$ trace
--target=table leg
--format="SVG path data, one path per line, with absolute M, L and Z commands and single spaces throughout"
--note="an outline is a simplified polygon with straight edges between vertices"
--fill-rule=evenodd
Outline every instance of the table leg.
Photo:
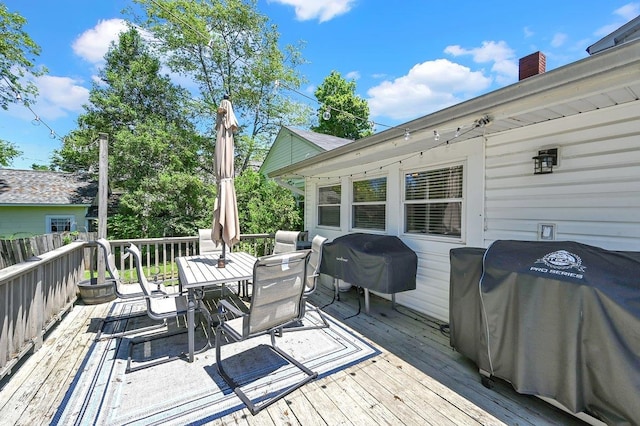
M 194 362 L 195 330 L 195 293 L 193 289 L 189 287 L 188 294 L 188 306 L 187 313 L 188 335 L 188 348 L 189 352 L 188 357 L 189 362 Z
M 364 290 L 365 308 L 365 313 L 368 314 L 369 314 L 370 299 L 369 295 L 369 291 L 366 287 Z

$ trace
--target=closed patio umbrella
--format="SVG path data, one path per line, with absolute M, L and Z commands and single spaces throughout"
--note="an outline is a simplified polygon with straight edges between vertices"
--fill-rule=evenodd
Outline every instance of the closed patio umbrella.
M 238 125 L 229 96 L 225 95 L 223 100 L 217 111 L 216 127 L 215 170 L 217 182 L 217 196 L 215 201 L 212 231 L 212 240 L 217 243 L 222 243 L 222 253 L 218 263 L 218 267 L 224 267 L 225 251 L 226 246 L 232 247 L 240 238 L 240 232 L 235 189 L 234 184 L 234 132 L 238 129 Z

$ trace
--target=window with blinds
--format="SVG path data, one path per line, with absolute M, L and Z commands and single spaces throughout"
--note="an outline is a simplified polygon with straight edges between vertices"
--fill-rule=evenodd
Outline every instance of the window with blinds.
M 341 192 L 341 187 L 338 183 L 338 185 L 327 186 L 318 188 L 318 225 L 326 226 L 339 227 L 340 225 L 340 214 Z
M 352 220 L 352 227 L 356 228 L 378 230 L 386 230 L 386 224 L 387 177 L 381 177 L 367 180 L 353 181 Z
M 418 171 L 405 174 L 404 208 L 405 218 L 405 232 L 461 238 L 463 195 L 463 165 L 450 167 L 424 171 Z

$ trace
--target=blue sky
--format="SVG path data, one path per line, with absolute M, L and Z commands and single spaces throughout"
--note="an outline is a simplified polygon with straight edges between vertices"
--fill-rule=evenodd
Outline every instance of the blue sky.
M 587 47 L 640 14 L 640 2 L 611 0 L 559 1 L 540 0 L 533 2 L 496 1 L 492 2 L 417 0 L 390 1 L 376 0 L 258 0 L 258 9 L 278 26 L 282 44 L 305 43 L 302 53 L 307 63 L 299 69 L 309 82 L 299 91 L 313 97 L 313 91 L 332 70 L 338 71 L 346 78 L 355 80 L 358 94 L 369 101 L 372 120 L 378 123 L 376 132 L 517 82 L 519 58 L 540 50 L 546 55 L 548 71 L 586 57 Z M 23 106 L 16 105 L 0 113 L 0 138 L 15 143 L 24 154 L 13 162 L 12 168 L 29 169 L 33 163 L 48 164 L 51 152 L 60 147 L 60 140 L 51 136 L 48 126 L 60 137 L 75 128 L 76 119 L 87 99 L 92 80 L 103 63 L 102 58 L 110 43 L 124 27 L 120 11 L 131 4 L 131 0 L 4 0 L 9 11 L 19 13 L 27 19 L 26 31 L 42 49 L 38 62 L 48 68 L 49 73 L 35 81 L 41 92 L 33 109 L 42 122 L 34 126 L 34 114 Z M 317 105 L 298 93 L 288 92 L 293 99 L 311 104 L 315 110 Z

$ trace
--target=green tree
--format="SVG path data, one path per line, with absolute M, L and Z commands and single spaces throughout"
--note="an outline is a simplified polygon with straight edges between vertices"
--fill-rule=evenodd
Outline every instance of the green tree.
M 199 128 L 208 130 L 210 138 L 214 139 L 214 123 L 217 108 L 225 93 L 230 95 L 236 115 L 240 122 L 240 130 L 236 138 L 237 171 L 241 172 L 271 143 L 282 124 L 305 124 L 309 117 L 309 109 L 287 99 L 277 87 L 276 81 L 282 86 L 298 89 L 303 81 L 295 68 L 303 62 L 298 47 L 286 46 L 282 51 L 278 46 L 279 35 L 275 26 L 269 24 L 268 18 L 257 12 L 256 0 L 134 0 L 146 12 L 144 17 L 137 16 L 132 12 L 137 23 L 151 32 L 160 41 L 157 45 L 170 68 L 175 72 L 192 78 L 198 86 Z
M 7 167 L 12 163 L 13 159 L 17 157 L 23 153 L 18 150 L 16 145 L 10 142 L 0 139 L 0 166 Z
M 347 81 L 336 71 L 332 71 L 315 91 L 315 95 L 320 105 L 318 109 L 318 125 L 310 128 L 316 132 L 349 139 L 358 139 L 373 134 L 369 119 L 369 107 L 367 101 L 355 94 L 356 86 L 355 81 Z
M 10 13 L 4 3 L 0 3 L 0 74 L 4 82 L 0 86 L 0 106 L 6 110 L 11 103 L 18 102 L 29 103 L 37 94 L 37 88 L 33 82 L 25 79 L 29 77 L 42 75 L 46 72 L 46 68 L 36 68 L 34 58 L 40 54 L 41 49 L 22 28 L 26 23 L 26 19 L 17 13 Z
M 203 154 L 211 142 L 201 137 L 190 120 L 189 95 L 187 91 L 173 84 L 168 76 L 160 75 L 161 65 L 159 59 L 153 54 L 136 29 L 132 28 L 120 35 L 118 43 L 113 43 L 105 57 L 106 63 L 99 75 L 101 81 L 93 85 L 85 112 L 78 117 L 78 128 L 65 137 L 61 150 L 54 154 L 54 165 L 66 171 L 87 170 L 97 172 L 99 147 L 96 142 L 100 132 L 109 134 L 109 177 L 111 187 L 122 191 L 119 214 L 109 219 L 109 235 L 123 238 L 192 235 L 211 210 L 210 204 L 212 183 L 200 178 L 202 165 L 209 162 Z
M 281 187 L 271 180 L 266 179 L 264 175 L 248 167 L 240 176 L 235 179 L 238 206 L 239 220 L 242 233 L 273 233 L 279 229 L 300 229 L 302 222 L 302 212 L 296 205 L 296 201 L 290 191 Z

